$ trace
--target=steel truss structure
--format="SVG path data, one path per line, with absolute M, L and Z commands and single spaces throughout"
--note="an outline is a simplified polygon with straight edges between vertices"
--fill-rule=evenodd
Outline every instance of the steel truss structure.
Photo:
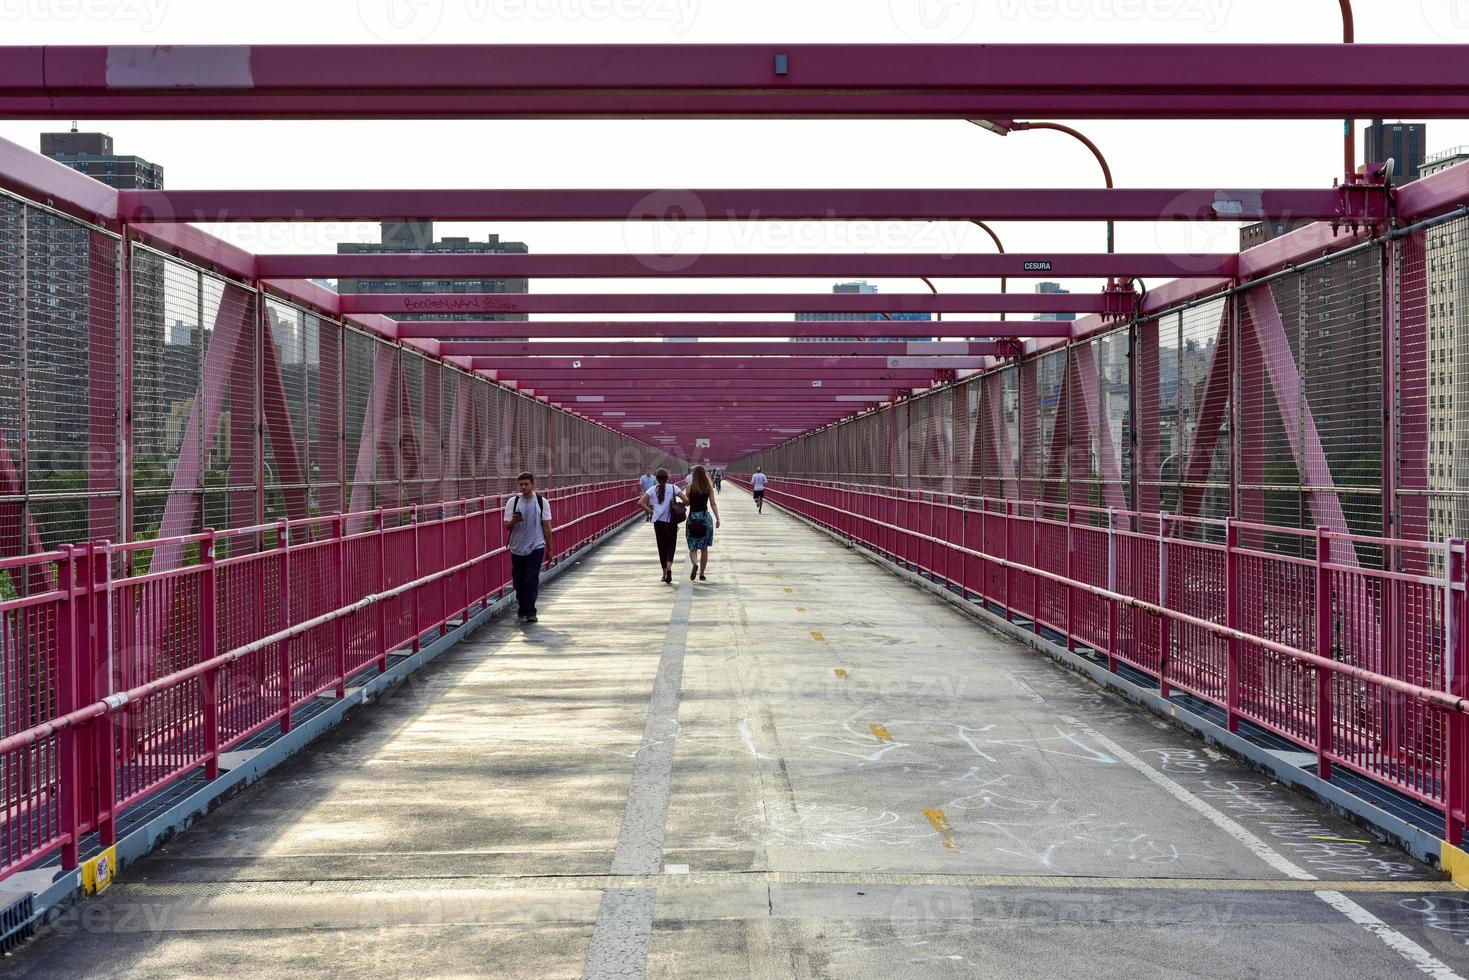
M 1286 740 L 1443 818 L 1446 840 L 1459 842 L 1469 803 L 1469 674 L 1464 529 L 1469 526 L 1469 479 L 1456 483 L 1452 435 L 1465 392 L 1448 352 L 1469 366 L 1469 336 L 1448 271 L 1468 257 L 1469 167 L 1454 168 L 1397 189 L 1379 161 L 1327 188 L 174 190 L 120 192 L 0 141 L 0 700 L 0 876 L 59 855 L 71 867 L 87 834 L 111 841 L 123 809 L 184 778 L 214 778 L 226 750 L 291 725 L 294 713 L 495 600 L 508 577 L 498 501 L 519 469 L 540 473 L 557 508 L 557 555 L 587 546 L 630 519 L 643 466 L 704 458 L 770 473 L 776 502 L 934 579 L 1124 666 Z M 1460 46 L 1358 46 L 1349 61 L 1335 45 L 1193 46 L 885 46 L 429 47 L 425 46 L 0 47 L 0 118 L 191 118 L 836 117 L 973 119 L 1015 128 L 1015 118 L 1316 118 L 1469 116 L 1469 60 Z M 585 221 L 883 220 L 1313 221 L 1265 245 L 1236 254 L 763 254 L 249 255 L 191 223 L 358 219 Z M 903 277 L 923 282 L 913 293 L 336 293 L 308 281 L 323 276 L 384 280 Z M 1007 293 L 1006 279 L 1101 279 L 1091 294 Z M 999 294 L 940 290 L 943 278 L 1000 278 Z M 449 316 L 520 313 L 568 318 L 474 322 Z M 1363 55 L 1398 66 L 1390 77 L 1364 77 Z M 882 319 L 785 322 L 797 311 Z M 1084 315 L 1074 322 L 1014 319 L 1028 313 Z

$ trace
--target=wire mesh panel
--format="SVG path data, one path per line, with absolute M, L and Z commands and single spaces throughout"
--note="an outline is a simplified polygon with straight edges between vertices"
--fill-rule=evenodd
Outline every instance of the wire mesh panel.
M 266 306 L 267 319 L 262 414 L 264 425 L 265 518 L 271 520 L 287 517 L 299 519 L 307 516 L 309 477 L 308 463 L 312 381 L 306 353 L 307 345 L 306 312 L 271 300 Z
M 1073 348 L 1069 374 L 1068 422 L 1071 442 L 1068 467 L 1069 499 L 1074 503 L 1097 507 L 1126 507 L 1131 505 L 1131 466 L 1130 397 L 1129 332 L 1121 329 Z
M 23 554 L 29 549 L 29 525 L 25 494 L 26 469 L 21 410 L 25 384 L 21 356 L 21 333 L 24 275 L 24 246 L 21 231 L 24 220 L 24 206 L 14 199 L 0 195 L 0 559 Z M 8 590 L 12 577 L 20 577 L 20 572 L 0 572 Z
M 159 536 L 169 496 L 175 497 L 176 512 L 198 514 L 203 491 L 204 429 L 197 424 L 190 426 L 202 380 L 204 339 L 200 324 L 202 312 L 202 281 L 198 271 L 142 247 L 132 246 L 132 341 L 133 539 Z M 203 527 L 197 517 L 193 520 L 179 520 L 170 533 L 189 533 Z
M 256 327 L 256 293 L 236 284 L 201 274 L 201 288 L 203 336 L 202 388 L 197 394 L 192 420 L 201 429 L 204 452 L 204 525 L 215 528 L 245 527 L 259 520 L 256 383 L 260 345 Z
M 1177 354 L 1177 407 L 1178 457 L 1171 469 L 1178 482 L 1173 513 L 1193 517 L 1222 517 L 1230 514 L 1231 456 L 1231 389 L 1230 306 L 1223 298 L 1185 309 L 1180 315 Z
M 1031 500 L 1066 501 L 1066 424 L 1059 417 L 1068 353 L 1063 349 L 1023 361 L 1019 368 L 1020 387 L 1018 420 L 1019 424 L 1020 482 L 1022 497 Z
M 1382 403 L 1381 252 L 1375 249 L 1346 256 L 1269 284 L 1240 293 L 1240 514 L 1248 520 L 1290 527 L 1322 527 L 1361 534 L 1382 533 Z M 1276 539 L 1272 546 L 1288 547 L 1294 538 Z M 1377 561 L 1380 556 L 1363 554 L 1360 560 Z
M 118 438 L 118 365 L 115 327 L 118 251 L 115 237 L 55 212 L 0 195 L 0 384 L 5 389 L 0 395 L 0 557 L 40 551 L 63 543 L 119 535 L 120 496 L 115 462 Z

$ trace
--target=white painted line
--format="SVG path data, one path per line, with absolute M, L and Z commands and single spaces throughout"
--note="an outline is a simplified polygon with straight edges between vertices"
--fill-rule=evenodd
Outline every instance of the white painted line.
M 1317 897 L 1340 912 L 1350 920 L 1374 934 L 1421 972 L 1429 976 L 1446 980 L 1463 980 L 1456 972 L 1422 947 L 1346 896 L 1336 891 L 1315 891 Z
M 1249 830 L 1160 771 L 1154 768 L 1113 741 L 1072 718 L 1066 718 L 1100 746 L 1167 792 L 1171 796 L 1201 815 L 1252 851 L 1257 857 L 1289 877 L 1299 880 L 1317 880 L 1316 876 L 1297 865 Z M 1441 980 L 1465 980 L 1461 976 L 1422 947 L 1340 892 L 1334 891 L 1315 891 L 1318 898 L 1377 937 L 1421 972 Z

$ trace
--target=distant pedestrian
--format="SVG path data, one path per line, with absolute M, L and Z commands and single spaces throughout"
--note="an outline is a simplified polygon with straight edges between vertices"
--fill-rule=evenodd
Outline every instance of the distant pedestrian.
M 757 467 L 752 478 L 753 494 L 753 498 L 757 507 L 757 512 L 763 513 L 763 501 L 768 480 L 767 476 L 763 472 L 763 468 Z
M 672 568 L 676 547 L 678 517 L 676 504 L 687 504 L 687 498 L 670 480 L 668 470 L 661 468 L 655 473 L 656 481 L 654 485 L 640 500 L 640 505 L 653 521 L 660 562 L 663 569 L 662 582 L 672 584 Z
M 519 492 L 507 499 L 504 509 L 504 525 L 509 533 L 508 546 L 511 554 L 512 578 L 518 606 L 518 618 L 530 623 L 538 622 L 537 605 L 541 567 L 551 556 L 552 520 L 551 506 L 540 493 L 536 492 L 534 475 L 523 471 L 517 478 Z
M 640 492 L 645 495 L 652 487 L 656 485 L 657 481 L 651 466 L 647 466 L 639 480 L 640 488 Z M 652 517 L 649 513 L 645 519 L 651 523 Z
M 690 578 L 704 581 L 711 546 L 714 538 L 714 530 L 720 526 L 718 507 L 714 494 L 714 488 L 704 467 L 700 465 L 694 467 L 687 495 L 688 509 L 686 529 L 686 542 L 689 549 L 691 565 Z
M 713 474 L 713 482 L 716 493 L 720 492 L 722 489 L 722 481 L 723 473 L 722 469 L 716 469 Z

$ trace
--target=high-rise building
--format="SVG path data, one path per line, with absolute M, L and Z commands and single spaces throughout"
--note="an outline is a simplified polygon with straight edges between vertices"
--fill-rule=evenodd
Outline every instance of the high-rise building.
M 97 180 L 117 188 L 154 190 L 163 188 L 163 168 L 138 156 L 115 154 L 111 135 L 101 133 L 85 133 L 74 130 L 68 132 L 41 134 L 41 153 Z
M 1420 169 L 1425 160 L 1426 124 L 1397 122 L 1389 124 L 1380 119 L 1375 121 L 1365 130 L 1364 153 L 1364 162 L 1384 162 L 1391 159 L 1395 162 L 1394 185 L 1401 185 L 1414 181 L 1421 175 Z
M 338 243 L 338 252 L 345 254 L 382 253 L 471 253 L 480 254 L 527 253 L 526 243 L 501 241 L 498 235 L 489 235 L 484 243 L 461 237 L 451 237 L 435 240 L 433 221 L 381 222 L 381 241 L 377 243 Z M 433 279 L 409 280 L 341 279 L 335 289 L 342 294 L 368 293 L 381 294 L 422 293 L 524 293 L 528 291 L 528 280 L 521 278 L 508 279 Z M 436 314 L 398 314 L 396 320 L 519 321 L 529 320 L 525 314 L 464 313 Z
M 1469 243 L 1469 220 L 1459 218 L 1428 229 L 1424 234 L 1424 257 L 1428 293 L 1425 304 L 1427 311 L 1426 363 L 1428 434 L 1427 473 L 1428 505 L 1428 539 L 1438 541 L 1463 535 L 1469 524 L 1469 469 L 1454 460 L 1464 460 L 1469 448 L 1469 410 L 1469 312 L 1462 301 L 1469 292 L 1469 265 L 1465 253 Z M 1425 176 L 1469 161 L 1469 147 L 1462 146 L 1426 157 L 1419 174 Z
M 1035 287 L 1035 292 L 1039 294 L 1070 294 L 1069 290 L 1062 288 L 1058 282 L 1038 282 Z M 1054 321 L 1073 321 L 1077 318 L 1074 312 L 1066 313 L 1041 313 L 1034 316 L 1035 320 Z
M 932 317 L 927 313 L 894 313 L 885 315 L 881 313 L 853 313 L 817 312 L 817 313 L 795 313 L 795 320 L 803 322 L 826 321 L 875 321 L 882 320 L 905 321 L 929 321 Z M 832 290 L 833 294 L 874 294 L 878 292 L 877 287 L 865 281 L 854 281 L 834 284 Z M 857 337 L 801 337 L 795 339 L 806 341 L 853 341 L 858 339 L 889 342 L 899 339 L 892 337 L 855 338 Z M 906 340 L 924 340 L 930 338 L 902 338 Z

